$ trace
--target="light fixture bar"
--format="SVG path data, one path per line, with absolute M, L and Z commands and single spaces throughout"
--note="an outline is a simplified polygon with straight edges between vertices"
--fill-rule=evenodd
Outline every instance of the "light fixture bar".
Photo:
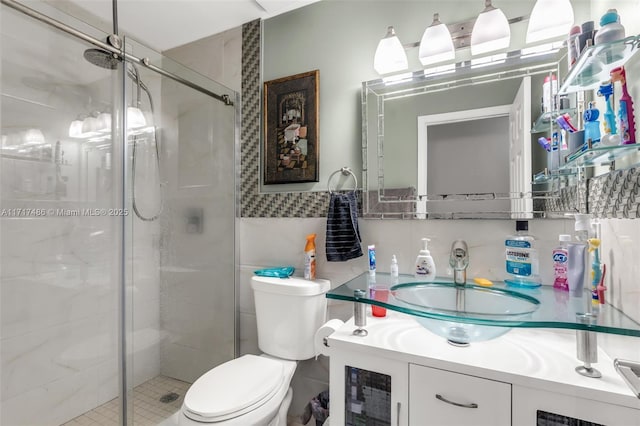
M 451 34 L 455 49 L 462 49 L 470 46 L 471 32 L 476 20 L 475 18 L 463 22 L 459 22 L 450 24 L 446 24 Z M 508 19 L 510 25 L 530 19 L 530 15 L 524 15 Z M 419 47 L 421 41 L 412 42 L 403 44 L 404 49 L 406 50 Z

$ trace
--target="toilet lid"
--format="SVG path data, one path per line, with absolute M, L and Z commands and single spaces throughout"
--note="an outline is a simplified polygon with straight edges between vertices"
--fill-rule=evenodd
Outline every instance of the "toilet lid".
M 267 401 L 278 391 L 284 379 L 284 365 L 276 360 L 253 355 L 245 355 L 221 365 L 204 374 L 192 385 L 185 396 L 183 406 L 185 415 L 195 420 L 201 421 L 222 420 L 238 416 L 257 408 Z

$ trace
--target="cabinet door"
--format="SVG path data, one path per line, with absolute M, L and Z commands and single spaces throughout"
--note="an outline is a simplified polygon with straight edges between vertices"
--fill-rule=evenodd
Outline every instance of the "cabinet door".
M 408 363 L 373 356 L 360 352 L 337 352 L 331 354 L 330 371 L 330 417 L 332 425 L 365 425 L 388 426 L 408 426 Z
M 409 374 L 409 425 L 460 426 L 468 425 L 473 426 L 492 426 L 511 425 L 511 384 L 489 380 L 457 373 L 411 364 Z
M 552 426 L 557 425 L 569 425 L 578 424 L 588 426 L 613 425 L 640 426 L 640 410 L 573 396 L 528 388 L 520 386 L 513 386 L 513 426 L 535 426 L 541 424 Z

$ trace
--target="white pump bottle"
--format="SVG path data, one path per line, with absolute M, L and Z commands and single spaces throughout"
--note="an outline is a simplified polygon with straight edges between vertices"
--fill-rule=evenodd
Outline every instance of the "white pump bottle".
M 427 238 L 422 238 L 422 249 L 420 250 L 415 263 L 416 267 L 415 272 L 415 278 L 425 282 L 431 282 L 435 280 L 436 274 L 436 268 L 435 263 L 428 249 L 428 242 L 431 240 Z

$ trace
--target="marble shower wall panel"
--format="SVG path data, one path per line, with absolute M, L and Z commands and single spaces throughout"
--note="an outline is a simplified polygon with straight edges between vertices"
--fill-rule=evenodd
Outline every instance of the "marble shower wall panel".
M 112 238 L 115 230 L 113 219 L 102 217 L 46 217 L 39 219 L 2 219 L 1 281 L 1 324 L 2 424 L 59 424 L 117 396 L 118 348 L 118 287 L 112 263 L 117 249 Z M 153 247 L 155 227 L 143 224 L 137 230 L 128 265 L 133 271 L 132 293 L 134 297 L 134 350 L 136 361 L 133 372 L 136 385 L 159 374 L 159 297 L 158 256 Z M 40 413 L 37 419 L 27 420 L 28 413 Z
M 163 135 L 163 169 L 166 174 L 166 199 L 160 243 L 161 263 L 160 315 L 162 332 L 161 371 L 163 375 L 191 382 L 208 370 L 234 357 L 235 353 L 235 191 L 235 156 L 233 108 L 179 86 L 163 84 L 163 118 L 168 124 Z M 169 57 L 182 63 L 216 81 L 236 90 L 240 87 L 240 52 L 241 32 L 238 28 L 164 52 Z M 201 213 L 201 230 L 189 225 L 188 217 L 194 212 Z

